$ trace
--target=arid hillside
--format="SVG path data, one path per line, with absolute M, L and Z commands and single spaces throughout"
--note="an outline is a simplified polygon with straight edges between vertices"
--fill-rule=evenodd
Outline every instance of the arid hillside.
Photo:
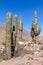
M 6 31 L 5 26 L 2 24 L 0 24 L 0 41 L 1 43 L 5 43 Z M 22 36 L 23 34 L 23 39 L 28 41 L 32 40 L 31 39 L 30 33 L 26 30 L 24 28 L 23 32 Z M 17 37 L 19 37 L 19 33 L 18 31 Z M 3 40 L 3 41 L 2 42 L 2 40 Z

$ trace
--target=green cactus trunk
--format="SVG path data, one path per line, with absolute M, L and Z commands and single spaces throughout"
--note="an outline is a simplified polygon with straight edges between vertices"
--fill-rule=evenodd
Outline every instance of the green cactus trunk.
M 37 16 L 37 12 L 35 10 L 34 15 L 34 20 L 32 24 L 31 32 L 32 40 L 34 36 L 34 42 L 35 44 L 37 40 L 35 40 L 39 38 L 38 37 L 39 35 L 41 30 L 40 29 L 38 26 Z
M 11 57 L 11 40 L 12 28 L 12 18 L 11 13 L 7 13 L 6 22 L 6 49 L 7 59 L 10 59 Z
M 14 19 L 14 29 L 15 29 L 14 31 L 17 35 L 18 24 L 17 20 L 17 16 L 15 14 Z
M 17 26 L 17 16 L 15 14 L 14 18 L 14 22 L 13 29 L 13 47 L 14 51 L 13 52 L 14 54 L 12 55 L 15 55 L 15 50 L 16 44 L 17 32 L 18 29 L 17 28 L 18 24 Z
M 20 41 L 22 41 L 22 30 L 20 30 Z
M 14 31 L 13 32 L 13 44 L 14 50 L 14 54 L 15 56 L 15 51 L 16 43 L 16 39 L 17 37 Z
M 22 34 L 23 28 L 22 17 L 20 17 L 20 29 L 19 27 L 20 35 L 20 41 L 22 41 Z

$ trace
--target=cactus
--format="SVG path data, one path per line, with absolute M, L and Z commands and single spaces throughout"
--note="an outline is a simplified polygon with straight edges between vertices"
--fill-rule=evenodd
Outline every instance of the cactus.
M 34 29 L 32 27 L 31 32 L 31 37 L 34 38 Z
M 22 34 L 23 28 L 22 17 L 20 17 L 20 26 L 19 24 L 20 28 L 19 27 L 20 34 L 20 40 L 22 40 Z
M 38 27 L 37 26 L 35 30 L 34 28 L 34 32 L 35 36 L 38 36 L 40 33 L 41 29 Z
M 14 16 L 14 21 L 15 33 L 17 33 L 18 25 L 17 19 L 17 15 Z
M 34 11 L 34 22 L 36 26 L 38 23 L 37 17 L 37 13 L 38 12 Z
M 13 47 L 14 51 L 13 51 L 15 55 L 15 51 L 16 43 L 17 33 L 18 27 L 17 29 L 18 24 L 17 20 L 17 16 L 15 14 L 14 18 L 14 22 L 13 29 Z
M 10 12 L 8 14 L 7 12 L 6 21 L 6 50 L 7 58 L 10 59 L 11 57 L 11 40 L 12 28 L 12 16 Z
M 31 36 L 33 39 L 34 42 L 35 37 L 39 35 L 41 30 L 38 26 L 37 16 L 37 12 L 35 10 L 34 15 L 34 20 L 32 24 L 31 32 Z

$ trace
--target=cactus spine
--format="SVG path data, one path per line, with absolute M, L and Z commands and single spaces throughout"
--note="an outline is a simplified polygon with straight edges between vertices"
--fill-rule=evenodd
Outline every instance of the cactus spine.
M 22 34 L 23 28 L 22 17 L 20 17 L 20 29 L 19 27 L 20 35 L 20 41 L 22 41 Z
M 7 12 L 6 21 L 6 48 L 7 58 L 10 59 L 11 57 L 11 40 L 12 28 L 12 16 L 10 12 L 8 14 Z

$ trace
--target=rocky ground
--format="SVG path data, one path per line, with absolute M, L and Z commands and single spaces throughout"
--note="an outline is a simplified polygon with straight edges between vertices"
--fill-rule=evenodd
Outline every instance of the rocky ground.
M 24 44 L 20 44 L 19 47 L 17 54 L 16 52 L 15 55 L 16 53 L 15 57 L 12 58 L 8 60 L 4 60 L 0 61 L 0 65 L 43 65 L 43 46 L 42 48 L 43 45 L 41 45 L 35 44 L 35 47 L 33 51 L 33 46 L 31 44 L 31 47 L 27 44 L 28 45 Z M 19 43 L 20 43 L 20 42 L 19 41 Z M 30 49 L 29 50 L 29 48 L 30 48 Z
M 16 57 L 15 59 L 15 57 L 9 60 L 5 61 L 3 60 L 1 63 L 0 61 L 0 65 L 43 65 L 43 57 L 38 57 L 35 55 L 25 55 L 22 57 Z

